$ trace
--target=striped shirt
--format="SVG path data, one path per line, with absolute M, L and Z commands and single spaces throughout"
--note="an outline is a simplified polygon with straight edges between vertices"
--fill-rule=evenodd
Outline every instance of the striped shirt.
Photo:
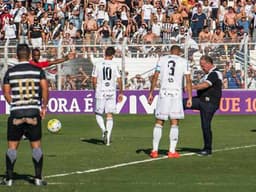
M 11 68 L 6 72 L 4 79 L 4 84 L 9 84 L 11 88 L 11 93 L 12 101 L 10 104 L 10 111 L 12 116 L 16 118 L 29 117 L 37 116 L 39 114 L 41 105 L 41 93 L 40 80 L 46 79 L 45 74 L 43 70 L 30 64 L 27 62 L 22 62 Z

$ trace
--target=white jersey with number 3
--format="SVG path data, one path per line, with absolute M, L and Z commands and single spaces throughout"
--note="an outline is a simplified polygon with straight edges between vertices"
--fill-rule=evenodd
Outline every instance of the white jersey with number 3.
M 183 79 L 185 74 L 190 74 L 188 66 L 188 61 L 183 58 L 176 55 L 169 55 L 167 56 L 160 57 L 156 67 L 156 71 L 160 73 L 160 87 L 158 100 L 155 112 L 156 119 L 167 120 L 168 118 L 173 119 L 184 119 L 184 113 L 182 101 L 182 97 Z
M 115 99 L 116 94 L 117 80 L 120 76 L 120 74 L 117 65 L 111 60 L 104 60 L 100 62 L 95 64 L 92 73 L 92 77 L 96 77 L 97 79 L 96 92 L 95 97 L 97 98 L 114 97 Z
M 185 74 L 190 74 L 189 68 L 187 60 L 179 56 L 175 55 L 169 55 L 161 57 L 160 58 L 156 67 L 156 71 L 160 72 L 160 96 L 167 96 L 173 92 L 177 92 L 182 93 L 183 83 L 183 78 Z

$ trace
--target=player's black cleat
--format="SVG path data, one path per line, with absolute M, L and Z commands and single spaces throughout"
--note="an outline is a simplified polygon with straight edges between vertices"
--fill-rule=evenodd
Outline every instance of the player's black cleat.
M 202 150 L 198 152 L 198 155 L 201 156 L 208 156 L 212 154 L 212 151 L 210 150 Z

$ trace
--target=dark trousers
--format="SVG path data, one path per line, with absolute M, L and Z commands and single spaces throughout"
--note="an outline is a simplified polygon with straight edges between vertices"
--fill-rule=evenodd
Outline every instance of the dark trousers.
M 183 101 L 184 109 L 200 110 L 201 126 L 203 134 L 204 144 L 204 150 L 208 150 L 211 151 L 212 149 L 212 137 L 211 122 L 213 118 L 215 112 L 216 112 L 218 108 L 219 107 L 209 102 L 202 101 L 197 97 L 193 97 L 192 100 L 192 106 L 191 108 L 187 108 L 186 105 L 187 99 L 184 99 Z

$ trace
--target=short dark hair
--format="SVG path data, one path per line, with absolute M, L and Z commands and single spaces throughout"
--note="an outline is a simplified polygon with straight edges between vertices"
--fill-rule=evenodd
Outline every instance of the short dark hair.
M 115 53 L 115 48 L 113 47 L 107 47 L 105 51 L 105 56 L 113 56 Z
M 206 55 L 202 55 L 204 56 L 201 56 L 200 60 L 204 60 L 208 63 L 213 64 L 213 60 L 210 56 Z
M 171 52 L 175 50 L 179 51 L 180 53 L 181 49 L 179 45 L 173 45 L 171 48 Z
M 18 44 L 17 47 L 16 51 L 17 57 L 19 60 L 22 59 L 24 59 L 29 60 L 30 54 L 30 47 L 26 44 Z
M 39 48 L 36 48 L 32 49 L 32 57 L 35 52 L 39 52 L 40 54 L 40 49 Z

